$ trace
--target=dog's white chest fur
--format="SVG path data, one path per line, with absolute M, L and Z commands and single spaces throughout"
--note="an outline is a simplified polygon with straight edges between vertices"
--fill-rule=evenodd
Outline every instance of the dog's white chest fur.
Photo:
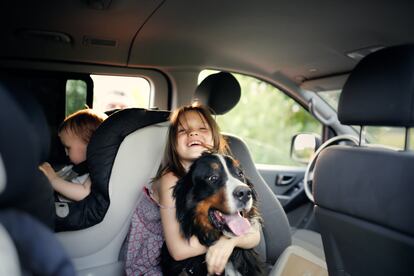
M 234 267 L 232 263 L 232 262 L 229 261 L 226 265 L 225 268 L 225 276 L 242 276 Z

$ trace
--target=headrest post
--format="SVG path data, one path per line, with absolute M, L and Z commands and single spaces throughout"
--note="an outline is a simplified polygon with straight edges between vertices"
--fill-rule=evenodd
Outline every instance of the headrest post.
M 359 138 L 359 146 L 362 146 L 363 142 L 365 142 L 365 130 L 364 126 L 361 125 L 360 127 Z
M 407 151 L 409 150 L 410 144 L 410 129 L 411 128 L 407 127 L 405 129 L 405 139 L 404 150 Z

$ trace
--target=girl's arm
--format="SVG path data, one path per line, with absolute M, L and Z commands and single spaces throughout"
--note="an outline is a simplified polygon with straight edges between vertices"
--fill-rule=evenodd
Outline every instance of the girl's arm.
M 75 201 L 79 201 L 85 198 L 90 193 L 91 187 L 91 181 L 89 176 L 84 183 L 80 185 L 64 180 L 58 176 L 49 163 L 46 162 L 39 166 L 39 169 L 43 172 L 50 182 L 54 190 L 59 193 L 71 200 Z
M 161 219 L 166 242 L 169 252 L 173 259 L 179 261 L 206 253 L 207 248 L 199 243 L 198 239 L 194 235 L 188 240 L 184 238 L 180 231 L 180 227 L 176 217 L 175 201 L 172 195 L 173 189 L 178 179 L 173 173 L 168 173 L 161 177 L 158 190 L 159 199 L 160 203 L 163 207 L 160 208 Z
M 207 252 L 206 257 L 207 266 L 209 274 L 221 274 L 223 271 L 234 248 L 237 247 L 245 249 L 249 249 L 254 247 L 258 245 L 260 241 L 260 223 L 255 223 L 257 224 L 253 224 L 249 232 L 244 235 L 230 238 L 223 236 L 213 245 L 209 247 Z

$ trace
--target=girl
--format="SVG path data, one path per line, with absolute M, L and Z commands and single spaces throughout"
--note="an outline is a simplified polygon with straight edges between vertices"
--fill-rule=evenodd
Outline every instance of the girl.
M 152 188 L 153 196 L 160 204 L 160 211 L 162 226 L 167 247 L 172 257 L 176 260 L 183 260 L 195 256 L 206 253 L 206 261 L 209 274 L 220 274 L 222 273 L 230 255 L 235 247 L 246 248 L 252 248 L 259 244 L 260 238 L 260 232 L 257 228 L 242 236 L 232 238 L 222 237 L 213 245 L 208 248 L 202 245 L 195 236 L 191 237 L 189 241 L 181 235 L 179 224 L 176 218 L 175 204 L 172 192 L 177 180 L 183 176 L 194 161 L 206 150 L 212 150 L 221 153 L 228 153 L 228 146 L 224 139 L 221 135 L 217 124 L 208 109 L 196 103 L 190 106 L 185 106 L 177 110 L 172 114 L 165 157 L 163 166 L 156 177 Z

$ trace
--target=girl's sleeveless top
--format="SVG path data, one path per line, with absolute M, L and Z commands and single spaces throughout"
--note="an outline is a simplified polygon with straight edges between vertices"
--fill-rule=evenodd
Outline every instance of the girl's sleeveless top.
M 123 247 L 123 251 L 125 263 L 125 269 L 126 275 L 151 275 L 162 275 L 160 264 L 161 253 L 161 249 L 164 240 L 158 203 L 151 197 L 148 188 L 144 187 L 144 195 L 138 203 L 134 211 L 128 235 L 127 236 Z

